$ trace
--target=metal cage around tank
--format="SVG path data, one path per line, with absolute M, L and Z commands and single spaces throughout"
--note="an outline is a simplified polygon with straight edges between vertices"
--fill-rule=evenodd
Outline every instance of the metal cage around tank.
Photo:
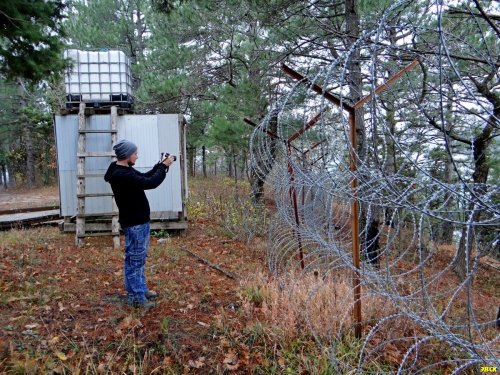
M 64 51 L 64 58 L 68 59 L 71 63 L 65 72 L 66 109 L 78 109 L 80 101 L 86 103 L 87 107 L 101 108 L 115 105 L 121 108 L 132 108 L 134 101 L 132 93 L 133 87 L 133 78 L 131 72 L 131 64 L 130 59 L 123 51 L 117 50 L 101 50 L 95 51 L 87 50 L 69 49 Z

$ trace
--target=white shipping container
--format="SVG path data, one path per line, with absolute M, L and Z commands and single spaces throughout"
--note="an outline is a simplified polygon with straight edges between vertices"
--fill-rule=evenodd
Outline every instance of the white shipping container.
M 168 152 L 177 156 L 177 162 L 172 165 L 165 180 L 158 188 L 145 191 L 150 204 L 152 224 L 159 225 L 155 229 L 161 228 L 162 222 L 185 222 L 186 218 L 187 178 L 185 121 L 183 115 L 171 114 L 159 114 L 155 115 L 123 115 L 117 117 L 117 139 L 127 139 L 133 141 L 138 147 L 139 159 L 134 167 L 141 172 L 148 172 L 160 158 L 162 152 Z M 77 214 L 77 155 L 79 134 L 78 129 L 79 115 L 54 116 L 56 141 L 61 217 L 70 218 Z M 85 174 L 90 175 L 85 180 L 85 192 L 90 194 L 95 193 L 111 193 L 110 185 L 104 181 L 103 177 L 112 159 L 108 157 L 87 157 L 85 161 Z M 103 215 L 112 211 L 112 197 L 85 197 L 85 210 L 87 214 Z M 87 133 L 86 152 L 111 151 L 111 134 Z M 85 117 L 86 129 L 93 131 L 110 130 L 111 124 L 111 115 L 94 115 Z M 75 229 L 65 222 L 65 230 L 71 231 Z
M 65 84 L 66 94 L 75 97 L 81 96 L 82 102 L 107 102 L 112 101 L 110 95 L 127 95 L 127 98 L 132 98 L 132 80 L 130 64 L 130 60 L 123 51 L 114 50 L 102 51 L 91 51 L 72 49 L 64 50 L 64 57 L 73 60 L 73 66 L 68 69 L 65 73 Z

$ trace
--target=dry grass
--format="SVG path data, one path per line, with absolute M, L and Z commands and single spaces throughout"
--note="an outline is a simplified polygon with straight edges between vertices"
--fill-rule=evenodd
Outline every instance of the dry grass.
M 326 343 L 331 342 L 333 336 L 349 334 L 353 325 L 351 309 L 353 303 L 352 286 L 348 273 L 343 273 L 334 277 L 322 278 L 314 274 L 290 274 L 278 278 L 259 273 L 241 282 L 241 295 L 244 300 L 245 310 L 249 317 L 259 317 L 280 336 L 288 341 L 300 337 L 313 335 Z M 370 322 L 395 312 L 391 303 L 381 297 L 371 296 L 362 296 L 362 314 L 365 322 Z
M 249 204 L 248 185 L 222 181 L 196 179 L 192 182 L 189 206 L 190 228 L 184 237 L 169 236 L 161 242 L 152 237 L 148 277 L 154 288 L 162 294 L 159 307 L 147 313 L 133 311 L 108 299 L 123 292 L 121 275 L 122 251 L 113 251 L 110 240 L 90 239 L 84 249 L 75 249 L 73 236 L 59 233 L 54 227 L 0 232 L 0 371 L 12 373 L 111 373 L 144 374 L 154 373 L 175 374 L 349 374 L 357 365 L 363 342 L 353 338 L 350 310 L 352 303 L 351 272 L 340 271 L 324 278 L 321 273 L 299 274 L 289 273 L 281 277 L 269 275 L 266 270 L 266 233 L 250 225 L 251 221 L 237 205 L 240 201 Z M 395 370 L 416 337 L 427 334 L 416 323 L 400 317 L 382 325 L 371 338 L 363 353 L 367 359 L 362 370 L 373 373 L 386 373 Z M 362 290 L 363 338 L 384 317 L 395 312 L 396 308 L 390 301 Z M 474 299 L 483 300 L 474 311 L 482 318 L 486 318 L 490 304 L 497 300 L 498 275 L 486 270 L 474 280 Z M 454 357 L 457 353 L 439 342 L 433 341 L 420 348 L 418 361 L 430 363 Z M 238 283 L 182 252 L 182 247 L 188 248 L 225 269 L 242 276 Z M 431 274 L 449 262 L 453 253 L 451 248 L 433 254 Z M 452 275 L 445 274 L 434 286 L 436 292 L 456 285 Z M 415 278 L 400 279 L 402 291 L 413 292 Z M 330 359 L 332 347 L 342 366 L 333 368 Z M 453 319 L 462 320 L 464 310 L 453 310 Z M 402 269 L 415 266 L 409 259 L 397 265 Z M 449 369 L 444 366 L 428 374 L 447 374 Z M 249 240 L 248 227 L 254 232 Z M 236 233 L 238 225 L 246 228 Z
M 254 239 L 265 235 L 269 222 L 269 210 L 263 206 L 255 206 L 250 199 L 251 193 L 248 181 L 235 181 L 229 178 L 217 179 L 212 178 L 204 179 L 197 178 L 192 181 L 192 187 L 187 204 L 190 219 L 206 221 L 210 221 L 219 227 L 219 233 L 233 239 L 245 242 L 248 246 Z

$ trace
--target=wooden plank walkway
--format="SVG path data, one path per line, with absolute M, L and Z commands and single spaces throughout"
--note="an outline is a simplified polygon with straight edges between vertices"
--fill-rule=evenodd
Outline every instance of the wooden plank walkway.
M 53 210 L 34 211 L 30 212 L 14 213 L 4 214 L 0 215 L 0 230 L 21 227 L 52 220 L 59 219 L 60 217 L 60 209 L 51 209 Z
M 46 205 L 48 206 L 30 207 L 11 209 L 0 210 L 0 216 L 3 215 L 9 215 L 13 214 L 30 212 L 41 211 L 46 211 L 59 209 L 59 205 Z

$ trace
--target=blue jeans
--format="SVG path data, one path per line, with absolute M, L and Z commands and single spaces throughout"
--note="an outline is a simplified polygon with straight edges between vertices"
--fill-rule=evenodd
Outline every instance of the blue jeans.
M 143 303 L 146 299 L 145 294 L 148 290 L 146 285 L 145 274 L 145 265 L 148 254 L 150 229 L 149 223 L 146 223 L 130 227 L 122 228 L 125 235 L 125 249 L 124 272 L 124 280 L 129 302 L 134 303 Z

